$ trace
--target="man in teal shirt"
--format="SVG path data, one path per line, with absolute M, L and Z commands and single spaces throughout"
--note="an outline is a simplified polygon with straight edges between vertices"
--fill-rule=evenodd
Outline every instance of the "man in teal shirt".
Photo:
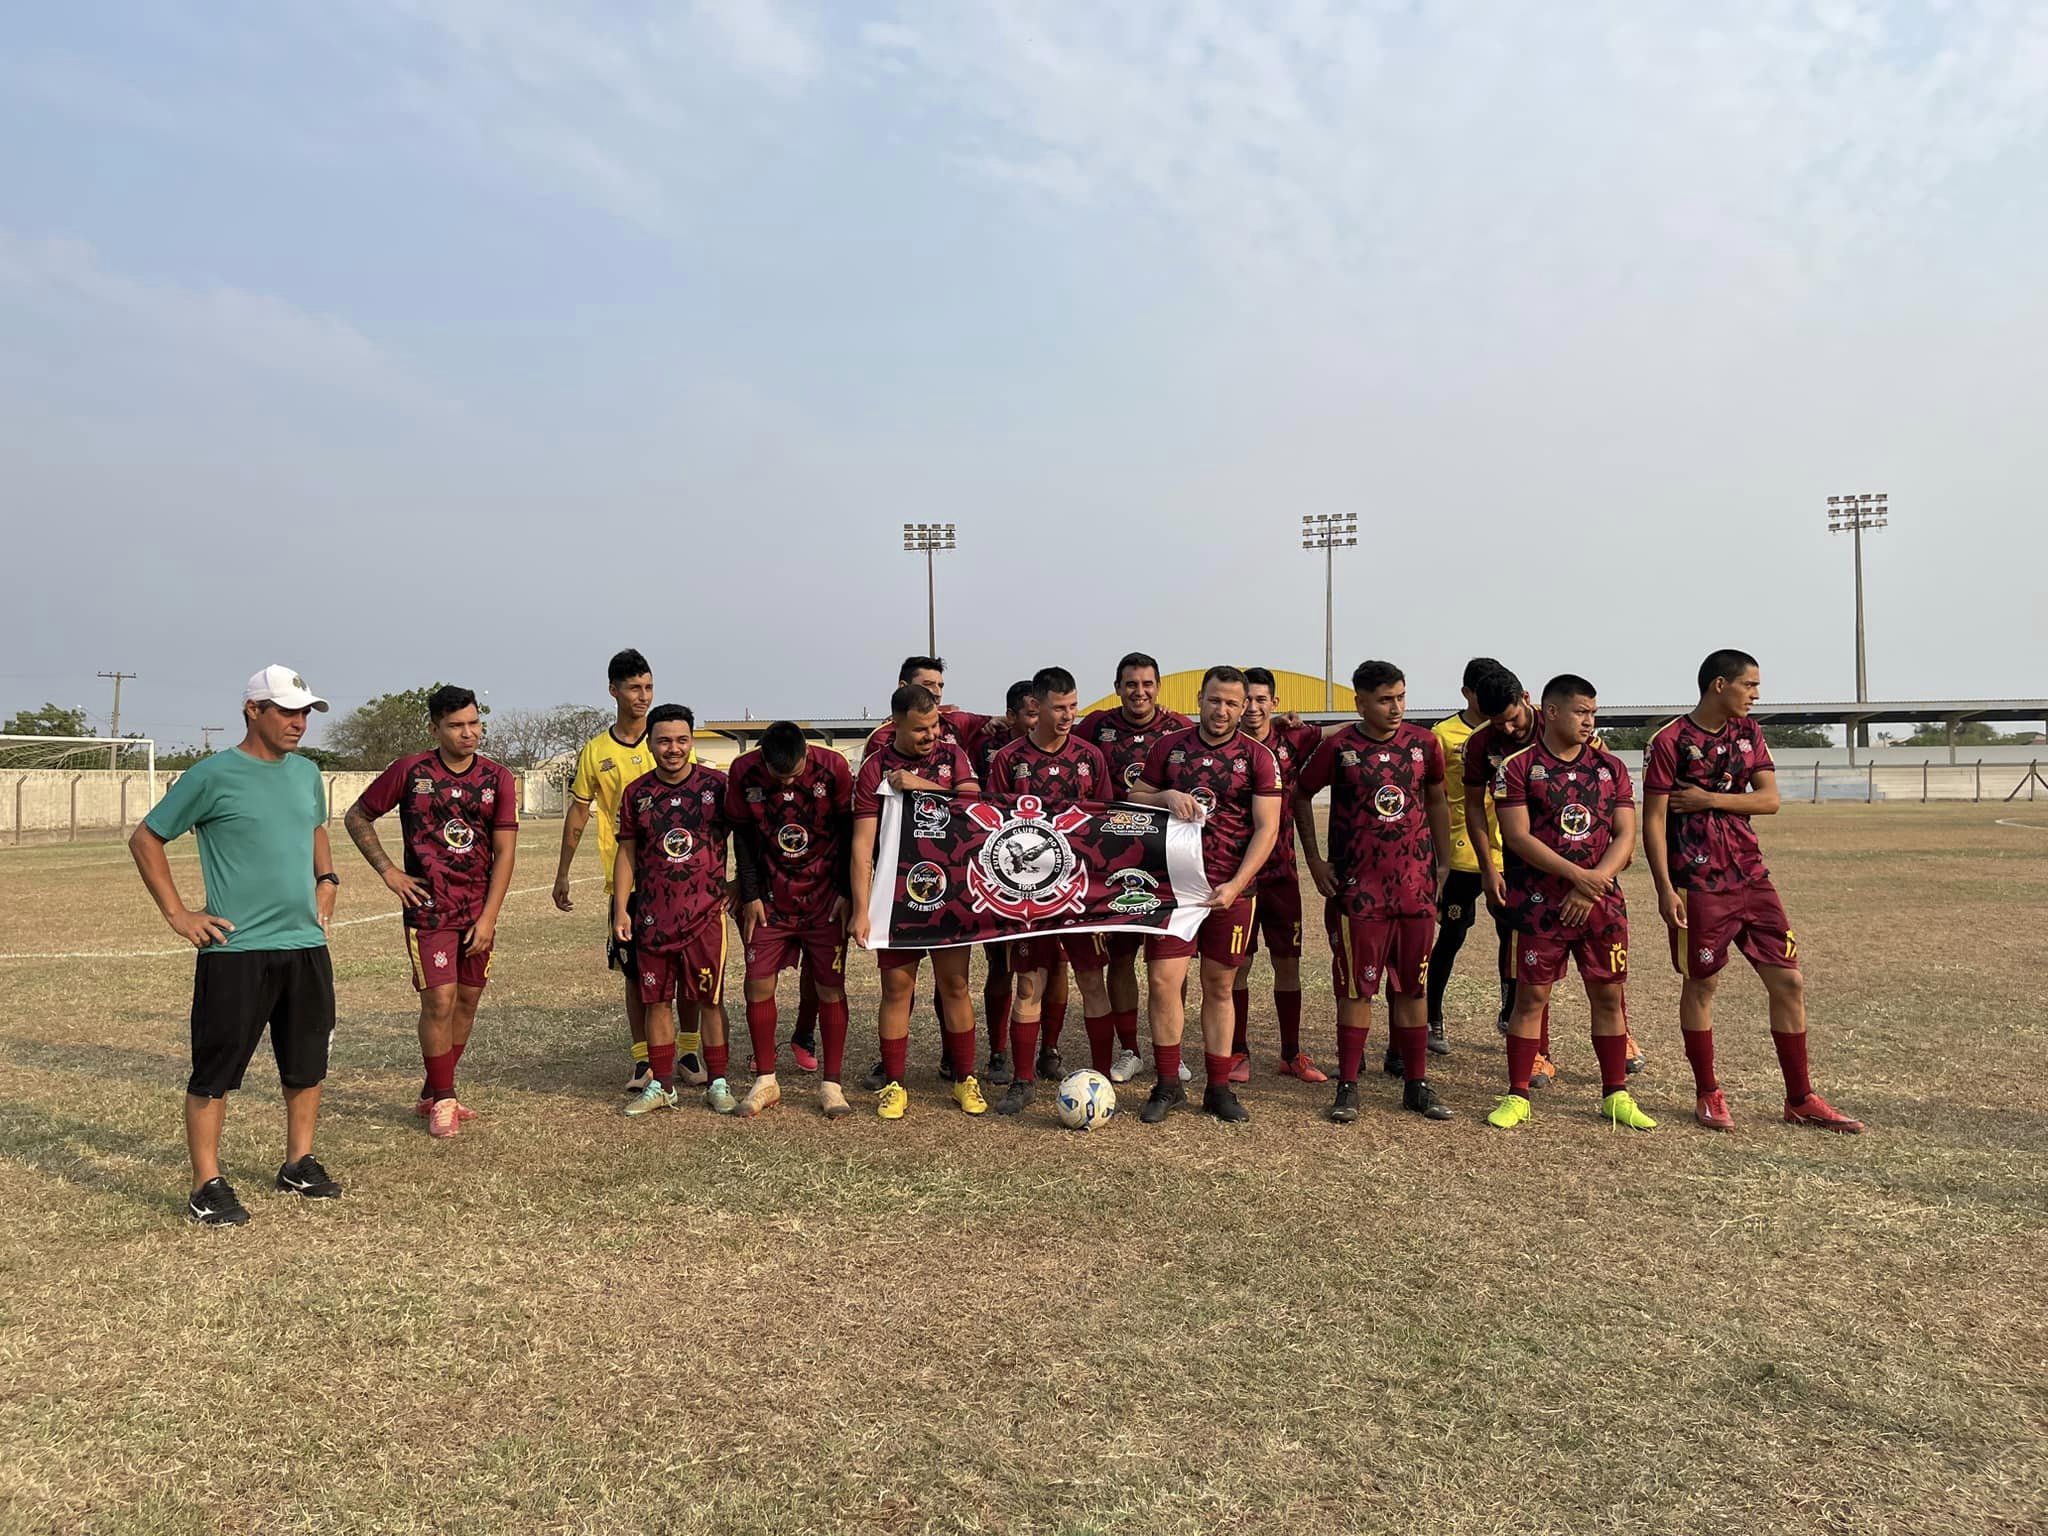
M 180 776 L 129 841 L 145 886 L 174 932 L 198 948 L 191 1019 L 193 1066 L 185 1097 L 185 1128 L 193 1173 L 188 1218 L 203 1225 L 242 1225 L 249 1216 L 218 1166 L 226 1093 L 238 1087 L 267 1025 L 286 1103 L 287 1147 L 275 1188 L 310 1198 L 337 1198 L 342 1190 L 311 1153 L 335 1012 L 332 974 L 326 942 L 339 881 L 332 868 L 323 780 L 313 762 L 295 754 L 311 711 L 329 709 L 290 668 L 272 665 L 251 677 L 244 694 L 245 737 L 235 748 L 203 759 Z M 196 832 L 206 899 L 203 909 L 187 908 L 176 887 L 164 845 L 189 830 Z

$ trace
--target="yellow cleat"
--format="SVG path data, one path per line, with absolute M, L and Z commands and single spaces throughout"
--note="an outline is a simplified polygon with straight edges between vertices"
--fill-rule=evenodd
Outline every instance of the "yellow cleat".
M 953 1095 L 960 1108 L 972 1116 L 986 1113 L 989 1107 L 974 1076 L 970 1075 L 955 1082 L 953 1086 Z
M 1617 1090 L 1602 1097 L 1600 1114 L 1618 1127 L 1647 1131 L 1655 1128 L 1657 1122 L 1641 1110 L 1627 1090 Z
M 909 1100 L 907 1092 L 899 1082 L 889 1082 L 876 1095 L 878 1117 L 885 1120 L 899 1120 L 906 1115 Z
M 1511 1129 L 1520 1125 L 1529 1119 L 1532 1113 L 1532 1105 L 1527 1098 L 1519 1094 L 1510 1093 L 1499 1097 L 1494 1108 L 1486 1117 L 1489 1124 L 1499 1129 Z

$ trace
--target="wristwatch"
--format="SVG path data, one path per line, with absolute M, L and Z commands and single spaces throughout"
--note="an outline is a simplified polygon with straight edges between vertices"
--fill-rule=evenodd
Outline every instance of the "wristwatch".
M 337 873 L 330 871 L 316 875 L 316 883 L 330 883 L 338 888 L 341 882 Z

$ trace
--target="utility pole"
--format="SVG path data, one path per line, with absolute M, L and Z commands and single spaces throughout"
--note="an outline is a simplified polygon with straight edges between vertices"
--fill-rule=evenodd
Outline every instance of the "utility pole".
M 1830 533 L 1849 532 L 1853 534 L 1855 603 L 1854 613 L 1855 681 L 1857 703 L 1869 701 L 1865 643 L 1865 615 L 1862 544 L 1862 532 L 1888 526 L 1888 493 L 1858 493 L 1826 498 Z M 1848 733 L 1850 765 L 1855 765 L 1855 747 L 1869 745 L 1867 721 L 1859 721 Z
M 1356 513 L 1315 513 L 1301 515 L 1302 547 L 1306 550 L 1320 549 L 1325 553 L 1326 575 L 1325 676 L 1325 713 L 1334 712 L 1334 548 L 1356 546 L 1357 518 Z
M 114 687 L 109 736 L 118 739 L 121 708 L 121 693 L 123 680 L 136 678 L 138 674 L 116 671 L 98 671 L 98 678 L 113 680 Z M 119 746 L 110 747 L 110 770 L 119 770 Z
M 934 552 L 956 550 L 956 525 L 952 523 L 904 523 L 903 528 L 903 548 L 906 552 L 923 553 L 927 567 L 928 623 L 928 655 L 937 656 L 936 637 L 935 581 Z
M 219 725 L 209 726 L 202 725 L 200 728 L 202 732 L 202 753 L 211 755 L 211 736 L 217 732 L 224 732 L 227 728 Z

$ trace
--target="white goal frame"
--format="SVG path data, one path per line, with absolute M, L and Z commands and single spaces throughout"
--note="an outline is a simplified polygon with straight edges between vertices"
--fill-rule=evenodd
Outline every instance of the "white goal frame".
M 97 747 L 107 749 L 110 753 L 143 751 L 145 759 L 144 772 L 147 778 L 148 804 L 153 807 L 157 797 L 156 743 L 150 738 L 76 737 L 0 734 L 0 752 L 12 745 L 59 747 L 72 749 L 69 755 Z M 95 769 L 81 769 L 74 763 L 61 768 L 39 770 L 0 761 L 0 776 L 12 771 L 100 771 Z M 120 771 L 117 764 L 110 762 L 107 771 Z

